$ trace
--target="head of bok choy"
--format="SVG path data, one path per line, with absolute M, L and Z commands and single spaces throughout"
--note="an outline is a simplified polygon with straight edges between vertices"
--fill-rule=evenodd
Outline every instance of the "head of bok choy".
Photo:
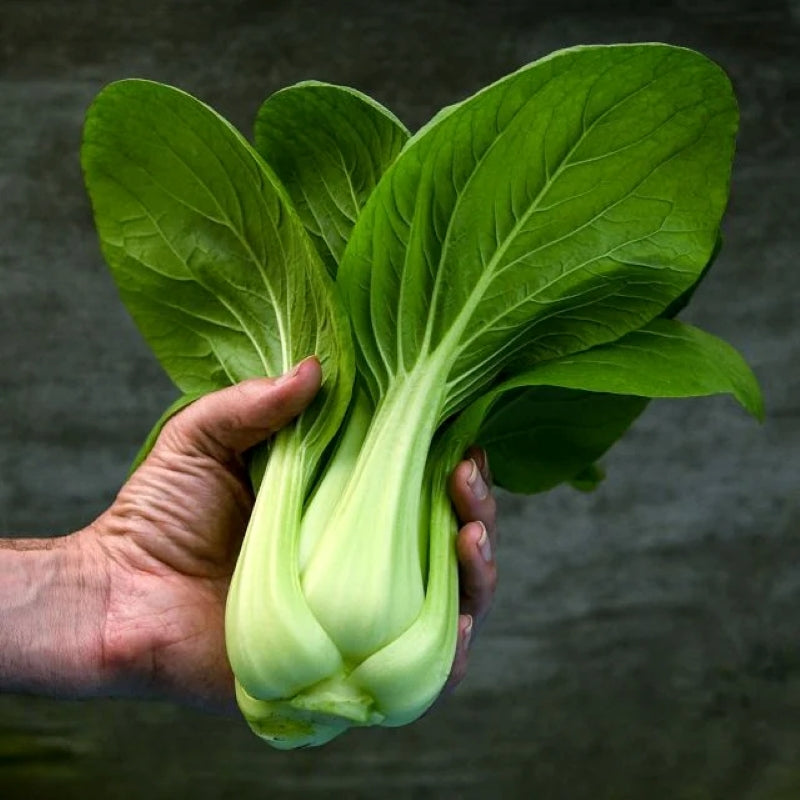
M 728 192 L 737 123 L 736 101 L 723 70 L 694 51 L 658 44 L 574 47 L 535 62 L 445 109 L 412 137 L 391 113 L 355 90 L 311 81 L 272 94 L 259 111 L 254 147 L 209 107 L 171 86 L 138 80 L 113 83 L 99 95 L 87 115 L 82 160 L 102 247 L 125 304 L 160 362 L 183 394 L 175 409 L 199 395 L 255 375 L 278 375 L 311 352 L 323 363 L 323 390 L 298 421 L 252 455 L 255 504 L 231 585 L 226 614 L 227 645 L 240 707 L 254 731 L 280 748 L 323 743 L 351 726 L 404 724 L 420 716 L 439 694 L 451 667 L 457 634 L 458 594 L 454 541 L 457 526 L 446 492 L 447 476 L 471 441 L 487 447 L 499 483 L 513 491 L 538 492 L 569 480 L 586 487 L 598 479 L 594 464 L 653 398 L 731 393 L 755 416 L 762 415 L 760 392 L 748 367 L 729 344 L 674 319 L 716 253 Z

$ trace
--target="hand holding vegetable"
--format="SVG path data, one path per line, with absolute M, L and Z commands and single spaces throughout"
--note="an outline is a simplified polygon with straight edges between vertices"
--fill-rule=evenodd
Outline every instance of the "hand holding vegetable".
M 47 540 L 0 540 L 0 608 L 4 609 L 0 637 L 0 690 L 20 690 L 72 696 L 128 694 L 163 697 L 216 710 L 236 710 L 232 675 L 226 656 L 223 627 L 225 597 L 253 502 L 242 453 L 289 423 L 310 401 L 320 386 L 318 362 L 310 358 L 282 380 L 255 379 L 207 396 L 166 424 L 148 459 L 123 486 L 114 504 L 89 527 L 71 536 Z M 449 688 L 463 678 L 468 658 L 468 627 L 485 617 L 492 599 L 496 576 L 490 544 L 485 559 L 477 542 L 484 529 L 493 537 L 495 518 L 494 500 L 479 477 L 477 493 L 471 490 L 473 461 L 462 462 L 451 479 L 451 495 L 462 526 L 457 543 L 462 574 L 460 637 Z M 474 456 L 485 470 L 480 450 Z
M 291 421 L 310 401 L 320 386 L 319 364 L 310 358 L 282 380 L 255 379 L 210 395 L 170 420 L 151 454 L 122 489 L 112 507 L 83 535 L 108 573 L 107 610 L 103 647 L 105 665 L 131 682 L 138 693 L 152 693 L 212 707 L 235 709 L 232 674 L 226 657 L 223 627 L 225 598 L 252 506 L 252 496 L 242 453 Z M 490 604 L 495 578 L 494 562 L 482 559 L 476 543 L 484 525 L 491 532 L 495 524 L 493 498 L 473 499 L 467 482 L 472 462 L 460 466 L 450 490 L 463 524 L 458 544 L 463 575 L 462 612 L 481 620 Z M 467 662 L 467 643 L 463 634 L 454 665 L 454 674 L 462 678 Z M 462 632 L 467 626 L 467 616 L 461 620 Z

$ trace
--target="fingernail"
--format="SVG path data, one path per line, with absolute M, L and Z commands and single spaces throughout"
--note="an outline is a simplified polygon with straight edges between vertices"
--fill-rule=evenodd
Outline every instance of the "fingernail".
M 488 488 L 481 474 L 475 459 L 470 459 L 472 467 L 469 477 L 467 479 L 467 483 L 470 488 L 473 495 L 477 500 L 482 501 L 488 496 Z
M 489 539 L 487 530 L 484 524 L 478 521 L 482 528 L 481 534 L 477 542 L 478 547 L 482 557 L 488 563 L 491 561 L 492 553 L 491 543 Z
M 308 358 L 301 361 L 288 371 L 283 374 L 276 379 L 276 384 L 283 384 L 291 381 L 298 376 L 302 369 Z
M 470 615 L 465 615 L 466 621 L 462 632 L 462 636 L 463 648 L 466 649 L 468 648 L 471 639 L 473 624 L 473 617 Z

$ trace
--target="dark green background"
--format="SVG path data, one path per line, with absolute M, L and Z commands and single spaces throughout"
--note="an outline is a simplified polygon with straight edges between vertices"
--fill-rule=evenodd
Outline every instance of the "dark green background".
M 12 535 L 54 535 L 84 526 L 111 501 L 143 436 L 174 393 L 126 315 L 98 252 L 78 162 L 83 113 L 101 86 L 114 79 L 138 75 L 176 84 L 207 101 L 247 133 L 260 100 L 281 86 L 309 77 L 352 85 L 381 99 L 414 129 L 441 106 L 554 49 L 577 43 L 656 40 L 696 47 L 725 66 L 741 99 L 742 125 L 724 250 L 687 317 L 739 346 L 764 384 L 768 421 L 760 428 L 727 399 L 655 403 L 607 461 L 609 481 L 593 496 L 561 490 L 533 499 L 501 495 L 500 586 L 493 615 L 476 642 L 471 672 L 457 695 L 419 724 L 397 731 L 354 732 L 319 751 L 280 754 L 267 749 L 240 722 L 220 720 L 166 705 L 116 701 L 78 702 L 0 697 L 0 798 L 520 798 L 672 800 L 787 800 L 800 797 L 800 315 L 800 169 L 800 1 L 573 2 L 201 2 L 0 0 L 0 531 Z

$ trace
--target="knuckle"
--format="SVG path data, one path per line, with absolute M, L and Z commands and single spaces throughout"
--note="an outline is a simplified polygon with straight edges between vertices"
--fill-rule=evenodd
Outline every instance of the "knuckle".
M 216 459 L 220 458 L 226 453 L 225 440 L 236 428 L 237 420 L 235 415 L 229 418 L 214 418 L 212 425 L 199 408 L 187 408 L 167 421 L 159 434 L 158 443 L 174 452 L 206 456 Z
M 187 422 L 185 413 L 179 413 L 171 418 L 164 424 L 158 437 L 158 442 L 174 450 L 181 450 L 186 448 L 191 440 L 191 429 Z

